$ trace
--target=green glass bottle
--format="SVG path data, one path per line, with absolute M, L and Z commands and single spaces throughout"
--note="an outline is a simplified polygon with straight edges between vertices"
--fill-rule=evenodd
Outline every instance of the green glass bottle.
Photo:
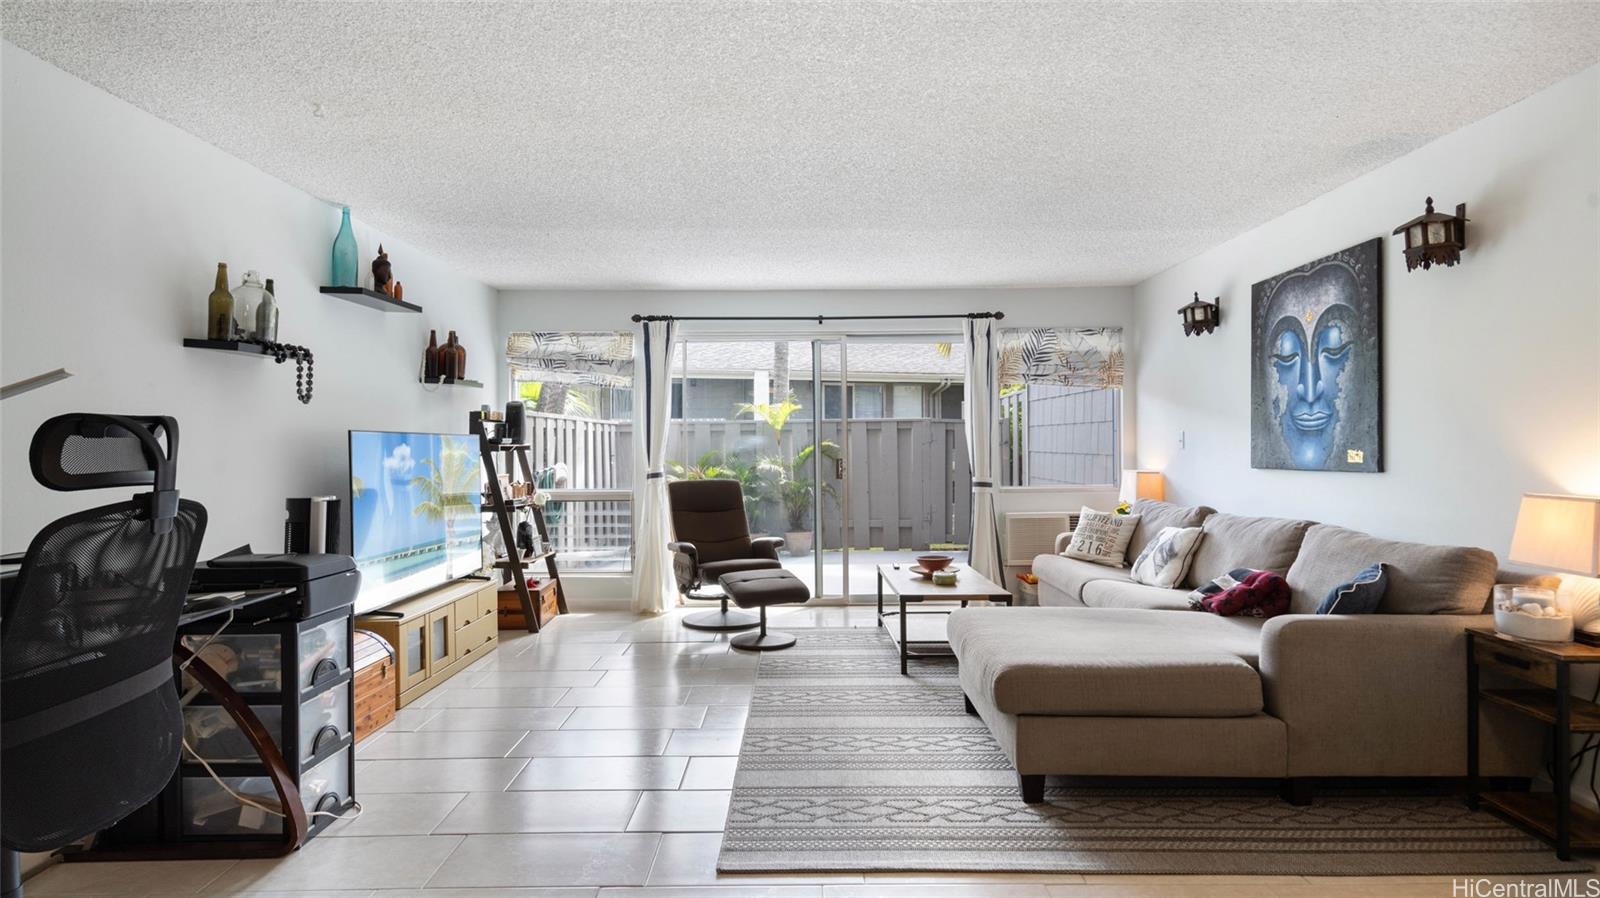
M 265 290 L 263 298 L 257 308 L 256 319 L 256 340 L 265 343 L 277 341 L 278 318 L 279 312 L 275 297 L 275 287 L 273 278 L 267 278 L 265 282 Z
M 218 262 L 215 285 L 208 299 L 208 340 L 236 340 L 234 325 L 234 299 L 228 287 L 227 263 Z

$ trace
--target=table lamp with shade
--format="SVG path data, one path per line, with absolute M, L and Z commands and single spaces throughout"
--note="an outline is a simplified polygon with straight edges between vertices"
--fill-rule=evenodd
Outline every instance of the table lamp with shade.
M 1145 469 L 1124 469 L 1122 473 L 1119 496 L 1119 500 L 1131 503 L 1139 499 L 1164 500 L 1164 477 L 1160 471 Z
M 1522 497 L 1508 558 L 1513 562 L 1594 578 L 1600 574 L 1600 497 L 1530 493 Z M 1586 643 L 1600 641 L 1600 582 L 1565 578 L 1557 596 L 1557 606 L 1570 613 L 1575 627 Z

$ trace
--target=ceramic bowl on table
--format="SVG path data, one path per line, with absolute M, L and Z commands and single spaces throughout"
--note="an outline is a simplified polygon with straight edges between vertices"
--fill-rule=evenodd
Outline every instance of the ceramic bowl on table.
M 953 562 L 953 556 L 945 554 L 925 554 L 916 556 L 917 565 L 923 569 L 931 572 L 943 570 Z

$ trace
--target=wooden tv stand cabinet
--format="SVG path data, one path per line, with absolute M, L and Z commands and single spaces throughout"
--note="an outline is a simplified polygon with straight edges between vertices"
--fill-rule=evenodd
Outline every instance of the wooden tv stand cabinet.
M 397 657 L 396 668 L 397 709 L 404 707 L 496 648 L 498 633 L 498 583 L 481 579 L 462 579 L 358 617 L 356 626 L 379 635 L 394 647 Z

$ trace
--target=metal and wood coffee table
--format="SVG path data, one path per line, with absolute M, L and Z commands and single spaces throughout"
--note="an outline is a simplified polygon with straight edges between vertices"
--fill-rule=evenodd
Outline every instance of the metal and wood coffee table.
M 936 654 L 931 652 L 911 652 L 911 645 L 924 647 L 949 646 L 946 640 L 926 640 L 910 641 L 907 633 L 908 605 L 939 601 L 959 601 L 963 608 L 971 601 L 986 601 L 1013 604 L 1010 591 L 965 567 L 958 568 L 956 584 L 948 586 L 940 586 L 913 573 L 908 565 L 879 564 L 877 568 L 877 618 L 879 627 L 885 627 L 885 617 L 897 615 L 899 623 L 899 640 L 900 670 L 903 675 L 908 673 L 908 659 L 913 656 Z M 884 609 L 885 588 L 893 592 L 898 600 L 898 611 Z M 947 610 L 921 613 L 948 614 Z

